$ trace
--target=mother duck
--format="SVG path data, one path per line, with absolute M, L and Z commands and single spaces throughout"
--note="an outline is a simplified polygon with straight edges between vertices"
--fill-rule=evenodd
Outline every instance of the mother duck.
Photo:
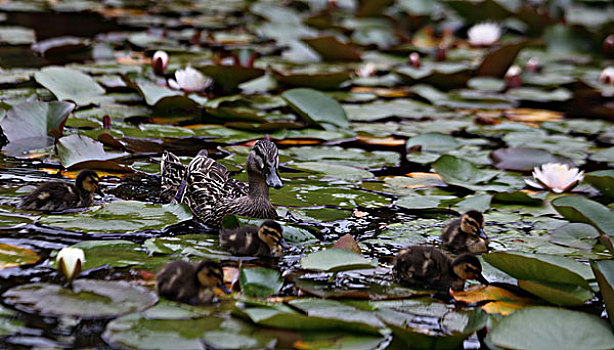
M 229 177 L 227 169 L 207 156 L 206 152 L 201 152 L 191 161 L 187 167 L 180 162 L 179 158 L 169 152 L 164 152 L 161 163 L 162 183 L 162 195 L 167 199 L 174 197 L 187 204 L 197 220 L 209 226 L 218 227 L 224 215 L 232 214 L 257 218 L 272 219 L 277 218 L 277 214 L 269 199 L 269 186 L 278 189 L 283 188 L 283 183 L 278 173 L 278 150 L 276 144 L 268 140 L 259 140 L 248 155 L 246 165 L 248 176 L 248 184 Z

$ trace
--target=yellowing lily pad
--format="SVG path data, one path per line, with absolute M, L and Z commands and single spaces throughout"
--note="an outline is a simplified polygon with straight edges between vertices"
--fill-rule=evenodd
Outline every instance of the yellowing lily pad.
M 18 266 L 26 264 L 32 264 L 37 262 L 41 258 L 35 251 L 25 248 L 14 245 L 4 243 L 0 243 L 0 269 L 4 269 Z
M 454 299 L 466 303 L 473 303 L 491 301 L 481 306 L 483 310 L 490 314 L 499 314 L 506 316 L 522 308 L 529 306 L 537 305 L 536 301 L 530 298 L 519 296 L 508 290 L 500 287 L 488 285 L 490 286 L 478 286 L 465 291 L 452 291 L 451 294 Z

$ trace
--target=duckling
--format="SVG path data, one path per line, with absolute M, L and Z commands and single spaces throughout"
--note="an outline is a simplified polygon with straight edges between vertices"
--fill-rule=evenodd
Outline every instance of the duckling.
M 221 246 L 227 249 L 234 254 L 250 256 L 271 257 L 279 257 L 283 255 L 283 248 L 288 247 L 283 238 L 283 229 L 280 224 L 272 220 L 265 220 L 258 228 L 251 226 L 244 226 L 233 229 L 224 229 L 220 230 L 219 237 Z
M 475 210 L 470 210 L 465 213 L 459 218 L 454 220 L 444 227 L 441 235 L 441 239 L 445 248 L 455 253 L 484 253 L 488 251 L 488 247 L 489 239 L 485 233 L 483 228 L 484 224 L 483 214 Z
M 179 184 L 176 197 L 179 201 L 188 204 L 196 220 L 212 227 L 219 227 L 223 216 L 227 214 L 232 214 L 265 219 L 277 219 L 277 212 L 269 200 L 269 186 L 278 189 L 284 187 L 278 172 L 278 152 L 276 144 L 268 140 L 259 140 L 247 157 L 246 167 L 248 175 L 248 184 L 229 177 L 226 168 L 205 155 L 198 154 L 187 167 L 185 176 Z M 176 176 L 173 180 L 174 187 L 178 184 Z M 161 172 L 165 172 L 164 166 Z M 168 178 L 172 177 L 162 174 Z
M 93 170 L 82 170 L 75 179 L 75 185 L 63 182 L 47 182 L 42 184 L 29 194 L 23 197 L 18 207 L 20 209 L 29 210 L 52 211 L 57 211 L 75 208 L 88 207 L 94 202 L 94 192 L 104 196 L 99 187 L 99 177 Z
M 223 271 L 221 265 L 215 261 L 205 260 L 197 264 L 193 264 L 182 260 L 177 260 L 166 264 L 156 275 L 156 287 L 160 295 L 168 299 L 195 305 L 212 302 L 215 296 L 214 289 L 218 287 L 228 294 L 229 292 L 224 285 L 223 278 Z
M 469 279 L 476 280 L 484 284 L 488 284 L 488 282 L 481 274 L 482 269 L 481 264 L 476 256 L 468 254 L 464 254 L 452 260 L 441 251 L 433 247 L 413 246 L 402 250 L 398 253 L 394 260 L 393 274 L 396 281 L 401 284 L 405 285 L 416 286 L 440 290 L 447 291 L 451 288 L 456 291 L 463 289 L 465 281 Z

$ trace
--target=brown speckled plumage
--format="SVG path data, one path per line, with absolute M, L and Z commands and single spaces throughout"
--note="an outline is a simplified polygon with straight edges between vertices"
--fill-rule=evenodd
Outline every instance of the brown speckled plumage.
M 156 274 L 156 285 L 159 295 L 171 300 L 192 304 L 201 304 L 211 302 L 215 296 L 214 290 L 216 286 L 223 284 L 223 271 L 221 265 L 217 262 L 205 260 L 198 264 L 194 264 L 184 261 L 179 260 L 168 263 Z
M 454 290 L 462 290 L 467 279 L 476 279 L 483 283 L 488 283 L 481 274 L 482 267 L 479 261 L 475 256 L 468 254 L 464 254 L 453 260 L 437 249 L 432 247 L 418 246 L 413 246 L 402 250 L 398 253 L 394 260 L 393 272 L 395 280 L 400 284 L 438 290 L 447 291 L 451 288 Z
M 220 245 L 236 255 L 270 257 L 277 257 L 283 254 L 282 242 L 283 238 L 283 228 L 277 222 L 270 220 L 265 220 L 259 227 L 249 226 L 244 226 L 232 229 L 221 229 L 219 235 Z
M 454 253 L 474 253 L 478 254 L 487 252 L 489 240 L 483 231 L 484 219 L 482 213 L 474 210 L 470 210 L 462 215 L 461 217 L 454 220 L 444 227 L 441 235 L 441 239 L 444 247 Z
M 52 211 L 59 211 L 69 209 L 85 207 L 92 205 L 94 198 L 94 193 L 99 191 L 99 179 L 96 173 L 90 170 L 83 170 L 78 175 L 74 184 L 63 182 L 50 182 L 44 183 L 39 186 L 31 193 L 23 197 L 18 207 L 20 209 L 29 210 Z

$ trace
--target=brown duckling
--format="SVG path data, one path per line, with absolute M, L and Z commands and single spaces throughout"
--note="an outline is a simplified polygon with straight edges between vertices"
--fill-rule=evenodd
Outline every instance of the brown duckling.
M 394 260 L 393 274 L 395 279 L 399 284 L 426 288 L 447 291 L 451 288 L 456 291 L 463 289 L 465 283 L 467 279 L 476 280 L 486 285 L 489 282 L 481 275 L 482 267 L 480 261 L 476 256 L 468 254 L 463 254 L 453 260 L 437 249 L 432 247 L 418 246 L 413 246 L 402 250 L 398 253 Z
M 279 257 L 283 255 L 283 248 L 288 247 L 283 239 L 283 229 L 280 224 L 272 220 L 265 220 L 258 228 L 251 226 L 244 226 L 233 229 L 221 229 L 219 236 L 221 246 L 227 249 L 234 254 L 249 256 L 272 257 Z
M 484 219 L 483 214 L 475 210 L 469 210 L 460 217 L 454 220 L 444 227 L 441 235 L 441 239 L 445 248 L 455 253 L 484 253 L 488 251 L 488 247 L 489 239 L 486 235 L 483 228 L 484 224 Z
M 88 207 L 93 203 L 95 193 L 103 195 L 99 187 L 99 177 L 93 170 L 82 170 L 77 176 L 74 184 L 63 182 L 47 182 L 40 185 L 32 192 L 24 197 L 18 207 L 20 209 L 29 210 L 52 211 L 57 211 L 75 208 Z
M 193 264 L 182 260 L 177 260 L 166 264 L 156 275 L 156 287 L 159 294 L 167 299 L 196 305 L 197 304 L 210 303 L 215 296 L 214 288 L 218 287 L 228 294 L 229 292 L 224 285 L 222 268 L 220 264 L 216 262 L 208 260 L 204 260 L 197 264 Z

